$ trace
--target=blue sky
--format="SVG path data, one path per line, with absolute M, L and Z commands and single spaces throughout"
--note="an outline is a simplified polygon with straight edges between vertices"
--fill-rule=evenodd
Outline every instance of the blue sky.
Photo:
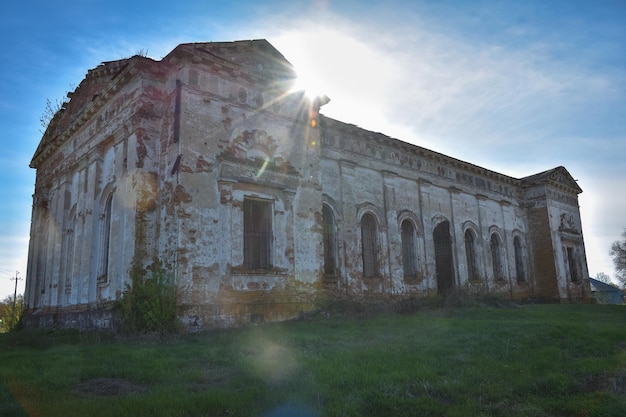
M 388 1 L 188 1 L 170 2 L 125 0 L 40 1 L 0 2 L 0 63 L 0 191 L 5 198 L 0 203 L 0 299 L 13 292 L 15 271 L 25 278 L 34 174 L 28 165 L 41 137 L 39 117 L 44 113 L 46 99 L 61 100 L 80 83 L 87 71 L 103 61 L 115 60 L 143 52 L 158 60 L 180 43 L 266 38 L 299 70 L 317 83 L 333 99 L 322 111 L 332 117 L 413 143 L 519 178 L 563 164 L 584 189 L 580 202 L 590 275 L 615 272 L 607 250 L 626 226 L 626 2 L 617 0 L 439 1 L 404 0 Z M 19 281 L 18 291 L 23 292 L 24 281 Z

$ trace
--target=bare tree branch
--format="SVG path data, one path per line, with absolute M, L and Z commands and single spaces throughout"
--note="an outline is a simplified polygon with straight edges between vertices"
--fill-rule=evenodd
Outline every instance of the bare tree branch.
M 624 287 L 626 287 L 626 228 L 622 234 L 622 240 L 615 241 L 612 245 L 609 254 L 612 256 L 616 272 L 616 277 L 622 285 Z

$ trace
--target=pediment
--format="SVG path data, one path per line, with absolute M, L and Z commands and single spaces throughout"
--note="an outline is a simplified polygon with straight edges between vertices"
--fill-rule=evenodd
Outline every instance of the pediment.
M 567 170 L 563 167 L 559 167 L 554 170 L 550 175 L 550 180 L 566 186 L 571 188 L 580 189 L 576 181 Z
M 577 182 L 564 167 L 562 166 L 524 178 L 521 180 L 527 185 L 533 185 L 547 183 L 568 189 L 577 194 L 581 193 L 582 191 Z
M 203 60 L 220 62 L 225 65 L 233 67 L 262 78 L 275 81 L 296 78 L 296 73 L 291 63 L 265 39 L 257 39 L 244 41 L 189 43 L 178 45 L 165 59 L 166 61 L 173 57 L 177 57 L 181 59 L 192 59 L 197 62 Z
M 67 100 L 62 103 L 57 103 L 56 113 L 51 118 L 31 161 L 30 167 L 36 168 L 41 160 L 58 148 L 62 142 L 73 134 L 96 113 L 125 82 L 132 77 L 131 68 L 137 65 L 139 61 L 154 62 L 148 58 L 137 56 L 116 61 L 104 62 L 97 67 L 88 71 L 85 77 L 74 91 L 67 93 Z

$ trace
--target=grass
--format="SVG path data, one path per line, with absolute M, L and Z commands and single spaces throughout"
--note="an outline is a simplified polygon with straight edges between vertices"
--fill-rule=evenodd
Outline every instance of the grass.
M 131 338 L 103 334 L 60 331 L 0 334 L 0 416 L 328 416 L 626 416 L 626 308 L 619 306 L 581 305 L 530 305 L 504 308 L 448 308 L 425 310 L 403 315 L 381 314 L 350 318 L 339 316 L 163 338 L 155 336 Z

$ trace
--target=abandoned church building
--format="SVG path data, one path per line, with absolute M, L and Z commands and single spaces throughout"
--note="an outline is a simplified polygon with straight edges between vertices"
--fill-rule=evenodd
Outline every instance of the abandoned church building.
M 456 292 L 561 301 L 584 300 L 591 298 L 578 202 L 579 186 L 563 166 L 518 179 L 324 116 L 318 112 L 328 99 L 292 90 L 295 73 L 290 63 L 266 40 L 245 41 L 181 44 L 159 61 L 140 56 L 103 63 L 90 71 L 52 119 L 29 165 L 36 170 L 25 299 L 25 321 L 30 327 L 107 327 L 112 325 L 111 301 L 121 298 L 134 272 L 148 275 L 158 267 L 174 278 L 178 291 L 178 316 L 190 328 L 225 326 L 293 318 L 326 299 L 391 300 L 402 297 L 430 297 Z

